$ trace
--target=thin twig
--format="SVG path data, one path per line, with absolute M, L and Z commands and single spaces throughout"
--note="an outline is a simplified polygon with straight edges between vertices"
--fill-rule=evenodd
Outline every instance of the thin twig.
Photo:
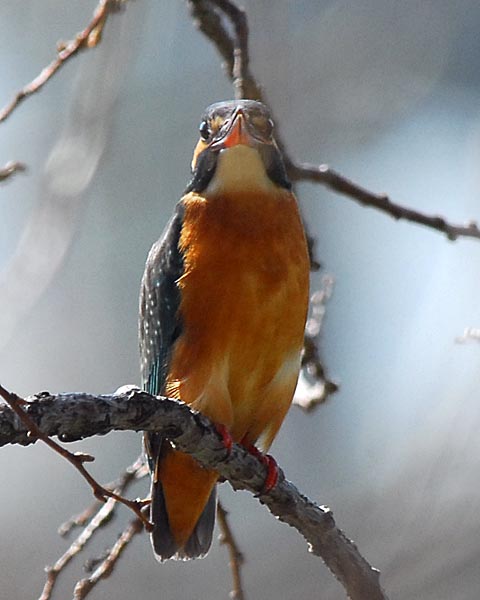
M 245 11 L 230 0 L 188 0 L 192 16 L 196 25 L 209 39 L 214 44 L 224 60 L 227 75 L 234 85 L 235 98 L 242 99 L 262 100 L 262 92 L 250 70 L 249 50 L 248 41 L 249 35 L 248 22 Z M 217 10 L 230 21 L 234 34 L 230 35 Z
M 232 600 L 247 600 L 243 589 L 241 579 L 241 567 L 244 562 L 244 557 L 242 553 L 239 549 L 228 521 L 228 514 L 219 500 L 217 507 L 217 511 L 218 523 L 222 533 L 219 537 L 220 544 L 226 545 L 229 553 L 229 565 L 231 569 L 233 581 L 233 588 L 229 595 Z
M 471 341 L 480 342 L 480 328 L 469 327 L 464 329 L 462 336 L 458 336 L 454 339 L 456 343 L 463 344 Z
M 227 30 L 223 25 L 222 19 L 218 13 L 212 9 L 209 0 L 187 0 L 195 26 L 214 43 L 223 60 L 223 65 L 229 79 L 233 80 L 234 64 L 234 44 L 232 39 Z
M 293 403 L 306 411 L 310 411 L 317 406 L 326 402 L 331 395 L 338 391 L 338 384 L 329 378 L 323 363 L 320 357 L 319 342 L 322 326 L 326 311 L 326 306 L 331 296 L 333 289 L 333 278 L 326 274 L 322 279 L 322 285 L 321 289 L 313 293 L 310 300 L 311 310 L 311 315 L 307 322 L 304 339 L 304 345 L 302 359 L 302 372 L 296 392 Z
M 148 474 L 148 469 L 143 454 L 138 459 L 121 474 L 116 480 L 104 485 L 107 490 L 113 490 L 122 495 L 132 482 L 140 480 Z M 65 537 L 75 528 L 84 526 L 93 516 L 104 503 L 98 502 L 93 503 L 79 514 L 72 517 L 58 527 L 58 535 Z
M 86 480 L 90 485 L 95 498 L 103 502 L 108 498 L 112 498 L 126 506 L 135 513 L 138 518 L 142 520 L 148 531 L 152 530 L 152 525 L 146 516 L 142 513 L 142 509 L 148 501 L 132 500 L 126 499 L 112 491 L 107 489 L 98 483 L 88 472 L 84 466 L 84 462 L 94 462 L 94 457 L 84 453 L 72 453 L 61 446 L 50 438 L 47 434 L 43 433 L 22 407 L 29 404 L 24 399 L 20 398 L 15 394 L 8 391 L 0 385 L 0 395 L 7 403 L 28 429 L 28 435 L 41 440 L 53 450 L 59 454 L 74 466 Z
M 16 173 L 26 171 L 26 165 L 20 162 L 16 161 L 8 161 L 4 167 L 0 169 L 0 183 L 6 180 Z
M 249 31 L 247 18 L 244 9 L 239 7 L 233 2 L 229 0 L 210 0 L 211 3 L 219 8 L 230 20 L 235 33 L 232 76 L 236 99 L 245 99 L 260 100 L 262 96 L 261 91 L 250 71 L 249 44 Z
M 106 557 L 95 570 L 90 577 L 80 580 L 76 585 L 74 589 L 73 600 L 83 600 L 96 585 L 103 579 L 108 578 L 111 574 L 119 559 L 122 554 L 135 535 L 143 531 L 143 520 L 138 518 L 132 521 L 122 533 L 113 547 Z
M 126 0 L 99 0 L 91 21 L 81 32 L 77 33 L 74 39 L 59 45 L 57 49 L 57 57 L 46 67 L 41 71 L 39 75 L 16 94 L 9 104 L 6 105 L 0 112 L 0 123 L 6 120 L 19 105 L 29 96 L 39 91 L 65 63 L 81 50 L 94 47 L 99 43 L 109 14 L 119 9 Z
M 454 241 L 459 237 L 467 237 L 480 239 L 480 230 L 475 222 L 471 221 L 465 225 L 455 225 L 448 223 L 442 216 L 428 215 L 392 202 L 387 195 L 374 193 L 356 184 L 325 165 L 318 166 L 304 163 L 298 164 L 288 161 L 287 168 L 289 175 L 293 181 L 309 181 L 321 184 L 335 191 L 356 201 L 362 205 L 375 208 L 389 215 L 398 220 L 402 219 L 429 227 L 445 234 L 449 240 Z
M 81 513 L 60 526 L 59 534 L 64 536 L 75 527 L 85 526 L 83 530 L 71 544 L 64 554 L 57 560 L 53 566 L 46 568 L 47 578 L 45 585 L 39 600 L 50 600 L 57 579 L 60 574 L 74 557 L 79 554 L 97 531 L 112 520 L 118 502 L 112 497 L 104 504 L 97 502 Z M 141 456 L 135 463 L 126 469 L 116 481 L 103 487 L 114 490 L 117 495 L 124 495 L 130 484 L 146 475 L 145 462 Z
M 73 516 L 58 527 L 57 533 L 62 537 L 67 537 L 73 529 L 85 526 L 89 520 L 90 520 L 97 514 L 100 509 L 106 505 L 105 503 L 99 501 L 95 501 L 78 514 Z M 106 485 L 106 489 L 115 489 Z
M 111 520 L 117 501 L 110 497 L 107 502 L 102 505 L 85 528 L 72 543 L 66 551 L 55 563 L 52 567 L 46 567 L 47 578 L 41 595 L 39 600 L 50 600 L 54 586 L 58 577 L 68 564 L 85 546 L 97 530 Z

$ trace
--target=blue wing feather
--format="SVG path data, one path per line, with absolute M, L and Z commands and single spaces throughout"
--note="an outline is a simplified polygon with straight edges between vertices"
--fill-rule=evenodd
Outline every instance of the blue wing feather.
M 179 246 L 184 214 L 184 205 L 180 201 L 161 238 L 153 246 L 148 256 L 141 286 L 140 301 L 139 335 L 142 381 L 142 387 L 148 392 L 156 395 L 165 393 L 165 384 L 172 352 L 175 342 L 181 334 L 182 328 L 181 316 L 179 312 L 180 300 L 180 292 L 177 283 L 184 271 L 183 258 Z M 173 557 L 185 559 L 203 556 L 210 547 L 215 519 L 216 503 L 216 493 L 213 489 L 210 499 L 191 536 L 184 548 L 178 547 L 170 530 L 168 514 L 161 482 L 156 473 L 156 467 L 171 447 L 159 434 L 149 433 L 144 435 L 144 444 L 152 475 L 152 493 L 151 518 L 154 524 L 152 535 L 153 548 L 158 559 L 163 560 Z
M 153 246 L 148 256 L 141 286 L 140 303 L 139 332 L 142 381 L 143 388 L 151 394 L 160 394 L 164 392 L 166 377 L 168 373 L 169 363 L 174 343 L 181 332 L 181 321 L 179 313 L 180 295 L 177 283 L 183 272 L 183 259 L 179 246 L 183 217 L 183 204 L 179 203 L 173 216 L 166 228 L 163 235 Z
M 148 256 L 141 286 L 140 303 L 139 334 L 142 380 L 142 387 L 150 393 L 157 395 L 165 393 L 165 384 L 174 345 L 182 331 L 182 320 L 179 312 L 180 302 L 180 292 L 177 283 L 184 270 L 183 258 L 179 245 L 184 215 L 184 205 L 180 202 L 162 237 L 153 246 Z M 205 556 L 211 544 L 216 512 L 216 489 L 213 490 L 205 508 L 191 536 L 183 548 L 178 547 L 170 530 L 168 514 L 161 481 L 157 476 L 157 467 L 165 454 L 170 451 L 170 445 L 159 434 L 147 433 L 144 437 L 145 449 L 152 474 L 152 485 L 151 516 L 154 526 L 152 533 L 152 544 L 157 558 L 162 561 L 172 557 L 186 559 Z

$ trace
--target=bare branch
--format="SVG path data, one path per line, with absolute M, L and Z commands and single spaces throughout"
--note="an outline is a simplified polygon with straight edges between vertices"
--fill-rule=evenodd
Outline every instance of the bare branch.
M 82 222 L 81 216 L 86 207 L 85 191 L 97 172 L 107 141 L 112 122 L 112 108 L 120 93 L 122 83 L 129 66 L 132 43 L 139 31 L 142 10 L 132 12 L 129 19 L 121 18 L 109 21 L 111 28 L 97 52 L 92 52 L 80 63 L 70 91 L 65 121 L 51 149 L 47 152 L 45 166 L 40 177 L 36 202 L 26 221 L 18 242 L 10 258 L 0 271 L 0 350 L 7 348 L 15 330 L 49 286 L 53 278 L 63 265 L 75 235 Z
M 106 489 L 115 491 L 118 494 L 123 494 L 132 482 L 141 479 L 149 473 L 143 454 L 138 459 L 121 474 L 116 480 L 104 485 Z M 78 514 L 72 517 L 58 527 L 58 534 L 64 538 L 74 529 L 78 527 L 84 527 L 89 520 L 94 516 L 103 504 L 101 501 L 97 501 Z
M 69 547 L 65 553 L 57 560 L 53 566 L 45 568 L 48 576 L 39 600 L 50 600 L 54 586 L 58 577 L 68 564 L 76 555 L 82 551 L 84 547 L 98 529 L 111 519 L 115 507 L 117 503 L 115 499 L 111 498 L 104 504 L 101 504 L 101 508 L 96 513 L 90 522 Z M 96 507 L 100 506 L 99 502 Z
M 77 516 L 60 526 L 59 534 L 64 536 L 75 527 L 85 526 L 83 530 L 71 544 L 64 554 L 57 560 L 53 566 L 46 568 L 47 579 L 39 600 L 50 600 L 57 578 L 75 556 L 81 552 L 97 531 L 111 521 L 117 507 L 117 502 L 115 498 L 110 498 L 106 503 L 97 502 Z M 123 495 L 131 484 L 147 474 L 143 457 L 139 457 L 135 463 L 126 469 L 116 481 L 105 485 L 106 489 L 111 489 L 118 495 Z
M 446 235 L 449 240 L 454 241 L 459 237 L 467 237 L 480 239 L 480 230 L 475 222 L 470 222 L 465 225 L 455 225 L 448 223 L 442 216 L 428 215 L 392 202 L 387 195 L 373 193 L 347 179 L 326 165 L 296 164 L 290 161 L 287 164 L 287 170 L 293 181 L 309 181 L 322 184 L 331 189 L 356 201 L 362 205 L 375 208 L 389 215 L 398 220 L 403 219 L 432 228 Z
M 239 549 L 228 521 L 228 514 L 219 500 L 217 507 L 218 524 L 221 530 L 221 534 L 219 538 L 220 543 L 227 546 L 230 560 L 229 563 L 232 573 L 233 581 L 233 588 L 230 594 L 231 600 L 245 600 L 245 596 L 242 585 L 241 578 L 241 566 L 244 561 L 244 557 Z
M 463 335 L 455 337 L 455 342 L 461 344 L 473 341 L 480 342 L 480 328 L 469 327 L 464 329 Z
M 208 0 L 188 0 L 188 4 L 190 8 L 191 15 L 197 28 L 213 42 L 224 61 L 223 65 L 229 79 L 233 80 L 234 64 L 234 43 L 230 35 L 224 26 L 221 17 L 213 8 Z
M 245 11 L 230 0 L 189 0 L 190 9 L 196 25 L 214 44 L 225 62 L 227 75 L 232 80 L 236 99 L 246 99 L 261 100 L 263 95 L 249 68 L 248 23 Z M 221 18 L 218 11 L 229 20 L 235 35 L 230 35 Z
M 16 173 L 20 172 L 24 172 L 26 169 L 26 165 L 20 162 L 16 161 L 8 161 L 4 167 L 0 169 L 0 183 L 8 179 Z
M 64 64 L 81 50 L 94 47 L 100 42 L 101 38 L 109 13 L 119 9 L 126 0 L 99 0 L 92 19 L 82 32 L 77 33 L 74 39 L 68 42 L 59 44 L 57 51 L 57 56 L 48 66 L 43 69 L 39 75 L 16 94 L 9 104 L 6 105 L 0 112 L 0 123 L 6 120 L 12 113 L 26 98 L 40 90 L 55 74 Z
M 260 100 L 262 96 L 261 91 L 250 71 L 249 65 L 250 61 L 249 54 L 249 33 L 247 17 L 244 10 L 229 0 L 210 0 L 230 18 L 235 33 L 234 44 L 233 81 L 235 96 L 238 99 L 246 98 L 247 99 Z
M 326 402 L 331 395 L 338 391 L 338 384 L 329 378 L 321 358 L 318 345 L 320 337 L 321 329 L 326 311 L 326 306 L 331 296 L 333 289 L 333 278 L 326 274 L 322 279 L 322 288 L 312 294 L 310 301 L 311 309 L 311 315 L 307 322 L 304 339 L 304 345 L 302 359 L 302 370 L 294 397 L 293 403 L 306 411 L 312 410 L 317 406 Z
M 137 500 L 131 501 L 121 496 L 99 484 L 89 473 L 84 466 L 84 462 L 92 462 L 95 460 L 93 456 L 82 453 L 72 453 L 67 450 L 54 441 L 40 429 L 24 408 L 29 404 L 15 394 L 8 391 L 0 385 L 0 395 L 11 408 L 14 413 L 26 427 L 28 432 L 27 435 L 41 440 L 52 449 L 73 465 L 90 485 L 95 498 L 103 502 L 110 498 L 125 505 L 132 510 L 143 523 L 148 530 L 153 526 L 141 511 L 146 503 Z
M 190 5 L 195 6 L 202 5 L 202 14 L 196 18 L 199 28 L 214 44 L 228 64 L 232 65 L 227 72 L 234 85 L 236 97 L 262 100 L 261 88 L 249 70 L 248 33 L 248 25 L 245 13 L 230 0 L 189 0 Z M 373 193 L 347 179 L 326 165 L 315 165 L 304 163 L 297 163 L 290 158 L 277 127 L 277 140 L 284 156 L 288 174 L 293 181 L 309 181 L 321 184 L 366 206 L 373 207 L 398 220 L 403 219 L 432 228 L 445 234 L 452 241 L 460 237 L 480 238 L 480 230 L 474 221 L 464 225 L 452 225 L 442 217 L 426 215 L 418 211 L 393 203 L 388 196 Z M 228 34 L 218 16 L 209 4 L 218 7 L 231 21 L 236 35 L 226 43 L 224 39 Z M 230 52 L 230 58 L 225 56 Z
M 95 570 L 90 577 L 80 580 L 76 585 L 74 591 L 73 600 L 83 600 L 96 585 L 103 579 L 108 578 L 111 574 L 119 559 L 122 554 L 135 535 L 143 531 L 143 523 L 142 519 L 138 518 L 131 522 L 128 526 L 122 533 L 117 541 L 106 557 Z
M 189 453 L 207 468 L 214 469 L 236 489 L 246 489 L 256 494 L 260 502 L 268 507 L 271 513 L 300 532 L 308 543 L 310 552 L 321 557 L 332 572 L 341 582 L 350 598 L 354 600 L 386 600 L 379 583 L 379 574 L 359 553 L 356 547 L 336 525 L 330 510 L 314 503 L 300 493 L 294 485 L 286 480 L 283 471 L 279 469 L 278 483 L 267 493 L 262 492 L 268 468 L 238 443 L 228 452 L 217 430 L 202 414 L 193 412 L 186 404 L 166 398 L 152 396 L 135 388 L 114 394 L 97 396 L 77 393 L 54 395 L 45 392 L 26 403 L 23 410 L 44 434 L 57 436 L 63 441 L 72 441 L 115 430 L 155 431 L 170 439 L 178 450 Z M 2 406 L 0 410 L 0 446 L 9 443 L 32 444 L 36 439 L 28 434 L 28 429 L 8 406 Z

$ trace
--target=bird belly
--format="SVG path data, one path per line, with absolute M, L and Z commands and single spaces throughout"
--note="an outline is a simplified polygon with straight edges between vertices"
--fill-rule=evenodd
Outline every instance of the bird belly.
M 180 312 L 184 329 L 173 352 L 167 390 L 217 422 L 227 426 L 235 440 L 253 444 L 264 436 L 263 445 L 267 449 L 278 430 L 292 399 L 298 375 L 308 301 L 308 258 L 303 230 L 294 201 L 285 203 L 284 210 L 264 211 L 251 217 L 251 210 L 229 212 L 224 205 L 214 207 L 196 204 L 186 210 L 183 239 L 185 259 L 185 273 L 179 283 L 181 294 Z

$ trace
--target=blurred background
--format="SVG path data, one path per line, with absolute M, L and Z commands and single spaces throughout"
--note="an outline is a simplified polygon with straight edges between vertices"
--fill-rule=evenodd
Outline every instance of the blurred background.
M 309 183 L 297 189 L 324 270 L 312 277 L 312 289 L 320 287 L 322 274 L 332 274 L 336 283 L 322 332 L 322 352 L 330 375 L 342 385 L 338 393 L 311 415 L 293 407 L 272 450 L 287 476 L 311 498 L 332 508 L 338 524 L 382 573 L 382 581 L 392 600 L 475 600 L 480 594 L 480 557 L 480 345 L 454 343 L 466 326 L 480 326 L 480 241 L 461 239 L 453 243 L 437 232 L 390 218 Z M 185 3 L 137 0 L 109 21 L 100 47 L 77 56 L 35 97 L 29 99 L 0 128 L 0 166 L 12 159 L 24 161 L 30 170 L 0 186 L 0 382 L 23 396 L 44 390 L 111 392 L 124 383 L 138 384 L 137 329 L 138 289 L 148 249 L 160 233 L 189 178 L 189 165 L 200 116 L 206 104 L 233 96 L 214 49 L 194 28 Z M 440 213 L 456 224 L 480 218 L 480 6 L 477 1 L 311 0 L 244 1 L 251 27 L 252 69 L 264 87 L 293 158 L 316 163 L 325 162 L 366 187 L 426 213 Z M 90 490 L 69 465 L 40 444 L 30 448 L 8 447 L 0 451 L 0 598 L 38 598 L 44 582 L 43 565 L 52 564 L 68 545 L 56 534 L 57 525 L 92 502 Z M 247 493 L 234 493 L 225 484 L 220 491 L 245 558 L 244 578 L 248 599 L 302 598 L 343 599 L 344 592 L 295 531 L 278 522 Z M 89 21 L 96 2 L 64 0 L 3 0 L 0 6 L 0 106 L 53 59 L 56 41 L 69 39 Z M 231 581 L 226 551 L 216 543 L 206 560 L 185 564 L 156 564 L 146 535 L 136 537 L 109 580 L 101 583 L 91 594 L 92 599 L 197 600 L 227 597 Z M 75 445 L 98 457 L 91 472 L 108 482 L 139 455 L 140 435 L 114 434 Z M 128 518 L 124 512 L 62 577 L 55 598 L 71 598 L 74 581 L 83 576 L 81 561 L 97 556 L 112 544 Z M 143 495 L 147 489 L 140 487 L 130 495 Z

